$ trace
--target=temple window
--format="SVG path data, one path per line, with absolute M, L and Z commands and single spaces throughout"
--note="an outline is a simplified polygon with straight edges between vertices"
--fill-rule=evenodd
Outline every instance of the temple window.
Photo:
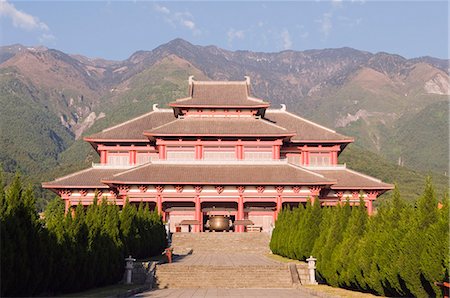
M 146 163 L 156 159 L 158 159 L 158 154 L 154 153 L 146 152 L 137 152 L 136 160 L 136 164 L 138 164 L 138 165 Z
M 206 160 L 235 160 L 236 158 L 235 148 L 230 146 L 224 146 L 226 147 L 221 146 L 218 146 L 214 147 L 204 147 L 203 155 L 203 159 Z
M 194 160 L 195 158 L 195 150 L 194 146 L 181 146 L 177 147 L 173 146 L 168 146 L 167 149 L 167 160 Z
M 297 165 L 302 165 L 301 155 L 299 154 L 286 154 L 286 157 L 289 163 Z
M 272 160 L 273 156 L 272 149 L 271 147 L 251 146 L 253 147 L 248 146 L 250 147 L 244 147 L 244 159 L 247 160 Z
M 108 165 L 119 166 L 125 166 L 130 164 L 130 156 L 129 152 L 117 151 L 109 151 L 108 154 L 107 163 Z
M 331 163 L 331 157 L 329 152 L 311 152 L 309 155 L 309 165 L 312 166 L 329 166 Z

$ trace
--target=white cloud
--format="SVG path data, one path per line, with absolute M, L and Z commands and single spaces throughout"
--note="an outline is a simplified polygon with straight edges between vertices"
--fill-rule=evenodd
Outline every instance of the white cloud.
M 230 28 L 227 33 L 228 43 L 230 44 L 234 41 L 232 40 L 238 39 L 243 40 L 245 37 L 245 31 L 243 30 L 236 30 L 232 28 Z
M 39 42 L 44 43 L 48 42 L 53 41 L 56 39 L 54 35 L 50 33 L 43 33 L 39 38 Z
M 154 4 L 154 10 L 162 15 L 163 15 L 165 21 L 175 28 L 178 26 L 188 29 L 195 35 L 200 35 L 201 31 L 197 27 L 193 17 L 191 13 L 187 11 L 185 12 L 171 12 L 169 8 L 160 5 Z
M 282 42 L 282 46 L 284 50 L 290 49 L 292 46 L 292 40 L 289 31 L 287 29 L 283 29 L 283 31 L 281 33 Z
M 320 24 L 320 26 L 319 31 L 323 33 L 324 38 L 327 38 L 331 32 L 333 28 L 332 17 L 332 13 L 328 12 L 323 14 L 321 19 L 316 20 L 316 22 Z
M 332 0 L 331 2 L 333 6 L 338 6 L 338 7 L 342 6 L 343 0 Z
M 166 14 L 170 14 L 170 10 L 167 7 L 158 5 L 159 4 L 155 4 L 154 8 L 155 10 L 156 11 L 160 13 Z
M 14 27 L 24 29 L 29 31 L 36 30 L 49 31 L 49 27 L 45 23 L 41 21 L 36 17 L 19 10 L 15 8 L 14 4 L 9 3 L 5 0 L 0 0 L 0 17 L 4 17 L 11 18 Z

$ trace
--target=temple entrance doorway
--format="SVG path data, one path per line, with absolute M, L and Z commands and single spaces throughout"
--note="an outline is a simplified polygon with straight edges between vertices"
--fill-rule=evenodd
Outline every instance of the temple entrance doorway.
M 237 213 L 237 203 L 233 202 L 202 202 L 203 226 L 203 232 L 230 232 L 234 231 L 234 227 L 233 222 L 235 221 Z

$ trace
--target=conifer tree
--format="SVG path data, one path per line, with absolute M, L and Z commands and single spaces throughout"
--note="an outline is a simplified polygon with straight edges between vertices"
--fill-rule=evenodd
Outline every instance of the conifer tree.
M 342 241 L 336 246 L 332 256 L 332 264 L 334 264 L 336 272 L 339 272 L 338 282 L 341 286 L 350 287 L 356 284 L 356 277 L 358 270 L 359 264 L 354 262 L 356 253 L 355 249 L 358 245 L 358 243 L 365 233 L 368 219 L 368 214 L 365 206 L 365 202 L 362 196 L 360 197 L 359 207 L 352 207 L 351 215 L 343 233 Z

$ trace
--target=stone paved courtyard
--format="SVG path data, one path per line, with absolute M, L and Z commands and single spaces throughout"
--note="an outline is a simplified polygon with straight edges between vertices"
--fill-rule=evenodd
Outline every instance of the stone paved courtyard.
M 216 289 L 212 288 L 204 289 L 196 288 L 198 289 L 160 289 L 136 295 L 136 297 L 146 297 L 159 298 L 168 297 L 172 298 L 205 297 L 275 297 L 279 298 L 284 297 L 316 297 L 300 289 Z

